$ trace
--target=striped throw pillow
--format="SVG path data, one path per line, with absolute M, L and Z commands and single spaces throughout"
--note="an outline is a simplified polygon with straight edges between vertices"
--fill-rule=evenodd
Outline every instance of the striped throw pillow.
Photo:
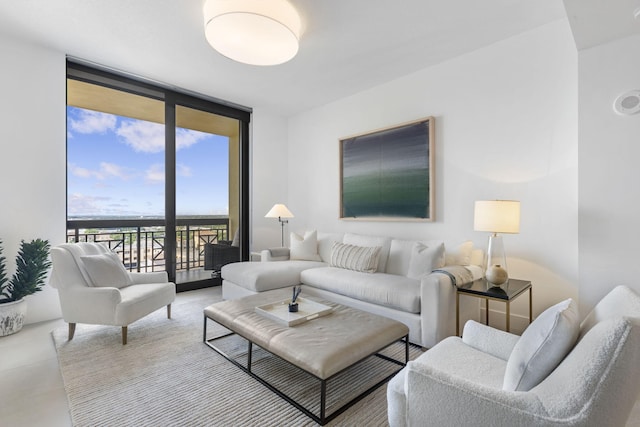
M 330 265 L 332 267 L 342 268 L 362 272 L 375 273 L 377 270 L 381 249 L 381 247 L 368 247 L 358 246 L 334 242 L 332 247 Z

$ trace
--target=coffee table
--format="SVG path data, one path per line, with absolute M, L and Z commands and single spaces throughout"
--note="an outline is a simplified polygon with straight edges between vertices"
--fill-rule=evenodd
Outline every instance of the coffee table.
M 333 307 L 330 314 L 290 327 L 256 311 L 256 307 L 285 300 L 291 297 L 291 289 L 284 288 L 237 299 L 215 303 L 204 309 L 204 343 L 240 368 L 318 423 L 324 425 L 385 383 L 405 366 L 409 358 L 408 327 L 401 322 L 316 298 L 309 299 Z M 252 371 L 253 344 L 301 369 L 320 381 L 320 394 L 319 415 L 313 412 Z M 391 373 L 328 415 L 326 413 L 327 381 L 372 355 L 400 366 Z M 239 335 L 248 342 L 246 366 L 237 361 L 213 343 L 230 335 Z M 396 360 L 379 352 L 398 341 L 404 341 L 404 361 Z M 207 324 L 211 320 L 221 325 L 231 332 L 207 339 Z

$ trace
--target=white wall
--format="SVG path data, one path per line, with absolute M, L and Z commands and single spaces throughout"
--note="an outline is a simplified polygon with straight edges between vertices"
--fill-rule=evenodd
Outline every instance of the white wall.
M 2 208 L 0 212 L 0 236 L 2 240 L 9 275 L 15 271 L 15 257 L 21 240 L 40 238 L 49 240 L 52 245 L 64 242 L 66 217 L 65 170 L 66 155 L 65 148 L 65 58 L 62 54 L 9 39 L 0 37 L 0 57 L 4 58 L 0 73 L 2 100 L 0 104 L 0 141 L 2 165 L 0 169 L 0 180 L 2 184 Z M 56 291 L 47 284 L 43 291 L 27 297 L 28 305 L 27 324 L 61 316 Z
M 566 297 L 577 297 L 578 267 L 577 211 L 578 171 L 577 146 L 577 56 L 568 23 L 561 20 L 427 69 L 291 118 L 289 122 L 289 181 L 288 204 L 297 217 L 291 221 L 292 230 L 316 229 L 330 231 L 345 231 L 410 238 L 441 238 L 451 245 L 471 238 L 478 246 L 486 247 L 487 234 L 473 231 L 473 203 L 481 199 L 516 199 L 522 202 L 521 234 L 504 237 L 511 277 L 531 279 L 534 287 L 534 315 Z M 436 120 L 436 219 L 430 223 L 339 221 L 339 138 L 433 115 Z M 525 298 L 515 303 L 514 312 L 527 315 L 528 307 Z
M 258 108 L 252 113 L 251 160 L 251 240 L 250 245 L 252 252 L 271 247 L 281 246 L 281 227 L 276 218 L 263 218 L 275 203 L 286 203 L 287 197 L 287 120 L 280 116 L 274 115 L 267 111 Z
M 580 145 L 579 153 L 580 171 L 579 209 L 580 217 L 579 231 L 580 247 L 580 300 L 583 310 L 590 308 L 615 285 L 624 284 L 640 292 L 640 269 L 638 245 L 640 238 L 640 195 L 637 190 L 640 180 L 640 169 L 637 164 L 640 157 L 640 115 L 628 116 L 617 115 L 612 108 L 615 99 L 621 94 L 633 89 L 640 89 L 640 36 L 634 36 L 579 52 L 579 123 Z

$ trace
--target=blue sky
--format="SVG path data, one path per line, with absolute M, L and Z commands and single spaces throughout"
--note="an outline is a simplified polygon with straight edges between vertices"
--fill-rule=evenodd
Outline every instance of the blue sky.
M 68 106 L 67 111 L 67 170 L 68 216 L 163 216 L 165 187 L 164 170 L 164 125 Z M 176 205 L 177 215 L 228 215 L 228 138 L 187 129 L 177 129 L 176 138 Z

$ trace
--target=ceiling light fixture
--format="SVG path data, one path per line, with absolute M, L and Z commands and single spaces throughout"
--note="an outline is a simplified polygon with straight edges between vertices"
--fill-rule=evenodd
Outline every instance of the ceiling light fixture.
M 208 42 L 213 48 L 223 55 L 237 62 L 254 65 L 276 65 L 284 63 L 292 59 L 298 52 L 301 27 L 301 21 L 297 12 L 287 0 L 206 0 L 203 9 L 204 15 L 205 35 Z

